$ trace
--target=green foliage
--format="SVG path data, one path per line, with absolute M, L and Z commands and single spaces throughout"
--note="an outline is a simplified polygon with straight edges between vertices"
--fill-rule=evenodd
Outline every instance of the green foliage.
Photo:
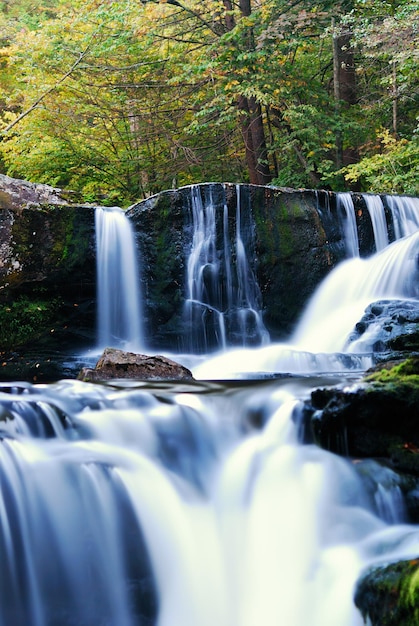
M 58 299 L 50 300 L 46 301 L 40 298 L 29 298 L 22 296 L 11 304 L 4 304 L 0 306 L 0 349 L 3 351 L 15 349 L 16 347 L 40 336 L 54 320 L 61 303 Z
M 408 194 L 419 197 L 419 139 L 415 135 L 411 141 L 404 139 L 397 140 L 387 131 L 383 131 L 378 137 L 381 142 L 379 152 L 363 158 L 358 163 L 343 169 L 342 173 L 348 183 L 359 182 L 362 190 L 379 193 L 393 193 Z
M 269 163 L 277 185 L 342 188 L 356 186 L 365 190 L 418 194 L 417 102 L 419 91 L 418 37 L 419 11 L 417 0 L 378 3 L 367 0 L 332 2 L 265 0 L 254 4 L 250 16 L 243 13 L 235 2 L 229 12 L 219 0 L 133 3 L 129 0 L 111 0 L 105 3 L 62 0 L 3 0 L 0 7 L 0 128 L 3 132 L 0 144 L 0 166 L 8 174 L 77 191 L 84 200 L 106 204 L 127 204 L 163 189 L 206 180 L 245 181 L 247 176 L 241 98 L 252 99 L 261 106 Z M 333 86 L 333 36 L 350 31 L 356 70 L 356 103 L 337 102 Z M 359 162 L 341 170 L 337 149 L 360 155 Z

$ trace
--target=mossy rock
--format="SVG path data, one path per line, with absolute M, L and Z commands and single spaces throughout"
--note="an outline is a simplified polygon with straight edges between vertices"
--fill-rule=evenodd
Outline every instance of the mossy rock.
M 388 369 L 383 366 L 377 371 L 368 374 L 363 381 L 349 390 L 338 387 L 313 390 L 311 398 L 306 404 L 305 416 L 307 425 L 311 431 L 314 441 L 323 447 L 339 454 L 362 458 L 385 458 L 394 469 L 419 476 L 419 357 L 412 357 L 400 363 L 394 364 Z
M 417 626 L 419 622 L 419 559 L 413 559 L 394 563 L 385 566 L 372 568 L 362 577 L 358 583 L 355 595 L 355 603 L 365 619 L 369 618 L 372 626 Z
M 343 235 L 336 226 L 337 220 L 330 217 L 329 205 L 335 201 L 335 196 L 326 192 L 315 192 L 308 190 L 293 190 L 242 184 L 207 183 L 197 186 L 205 205 L 212 205 L 216 216 L 217 251 L 222 250 L 225 218 L 231 242 L 236 238 L 237 203 L 240 199 L 241 236 L 249 238 L 243 243 L 251 249 L 248 255 L 261 292 L 261 308 L 264 324 L 273 340 L 282 339 L 291 332 L 307 301 L 321 281 L 344 255 Z M 191 248 L 193 232 L 191 217 L 192 196 L 196 188 L 189 186 L 178 189 L 165 191 L 130 207 L 126 212 L 135 228 L 138 247 L 141 251 L 144 301 L 144 323 L 147 337 L 152 343 L 153 349 L 185 349 L 188 345 L 190 330 L 185 328 L 184 307 L 187 294 L 186 276 L 189 252 Z

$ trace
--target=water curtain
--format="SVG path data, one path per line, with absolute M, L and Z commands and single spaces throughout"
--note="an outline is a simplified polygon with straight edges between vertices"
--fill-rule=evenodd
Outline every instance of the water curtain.
M 269 335 L 262 322 L 261 307 L 261 297 L 251 258 L 254 258 L 253 241 L 254 227 L 250 207 L 246 207 L 244 217 L 239 184 L 236 188 L 237 198 L 235 212 L 230 218 L 227 203 L 218 205 L 214 202 L 210 187 L 208 198 L 203 199 L 200 186 L 192 186 L 191 191 L 190 219 L 192 226 L 192 241 L 187 263 L 187 295 L 185 305 L 185 323 L 188 330 L 188 350 L 192 352 L 206 352 L 215 348 L 226 348 L 232 345 L 261 345 L 269 341 Z
M 140 349 L 143 345 L 142 319 L 139 270 L 134 238 L 132 228 L 123 211 L 118 208 L 97 208 L 95 213 L 96 231 L 97 294 L 98 342 L 101 348 L 108 346 L 118 347 L 127 344 L 133 349 Z

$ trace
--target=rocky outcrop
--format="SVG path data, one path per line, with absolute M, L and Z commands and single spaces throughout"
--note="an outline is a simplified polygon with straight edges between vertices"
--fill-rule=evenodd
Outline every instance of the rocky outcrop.
M 124 351 L 112 348 L 106 348 L 97 363 L 94 369 L 88 368 L 83 368 L 77 378 L 86 382 L 101 382 L 116 379 L 149 380 L 189 380 L 193 379 L 192 373 L 185 367 L 161 355 L 151 356 Z
M 306 424 L 315 442 L 324 448 L 343 455 L 359 458 L 381 458 L 394 469 L 419 476 L 419 357 L 414 357 L 396 364 L 388 364 L 366 377 L 359 383 L 349 388 L 342 387 L 320 388 L 313 391 L 305 409 Z
M 40 286 L 50 289 L 55 286 L 57 292 L 70 291 L 73 299 L 94 284 L 95 272 L 94 207 L 69 204 L 61 195 L 60 191 L 46 185 L 38 185 L 0 175 L 0 300 L 4 301 L 25 290 L 31 291 Z
M 96 293 L 95 236 L 94 207 L 71 204 L 63 191 L 45 185 L 35 184 L 0 175 L 0 375 L 2 380 L 20 379 L 39 380 L 51 380 L 68 375 L 68 368 L 59 365 L 68 349 L 74 352 L 94 342 L 96 315 L 95 302 Z
M 356 326 L 349 340 L 360 345 L 367 351 L 371 350 L 377 353 L 399 352 L 419 350 L 419 301 L 394 299 L 395 300 L 380 300 L 372 303 L 367 307 L 363 316 Z
M 15 211 L 19 211 L 25 208 L 39 208 L 44 205 L 58 204 L 67 204 L 69 199 L 69 193 L 57 188 L 52 187 L 44 184 L 32 183 L 28 181 L 12 178 L 8 176 L 0 174 L 0 208 Z

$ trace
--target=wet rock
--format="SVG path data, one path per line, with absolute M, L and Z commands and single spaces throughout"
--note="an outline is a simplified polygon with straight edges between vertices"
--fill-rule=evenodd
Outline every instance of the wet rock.
M 0 175 L 0 351 L 3 355 L 2 362 L 8 364 L 0 369 L 0 379 L 9 380 L 12 375 L 12 360 L 4 354 L 24 348 L 26 353 L 36 351 L 35 343 L 41 340 L 46 352 L 55 353 L 63 348 L 62 336 L 66 334 L 80 335 L 79 329 L 86 329 L 90 338 L 94 333 L 95 313 L 91 314 L 91 304 L 96 296 L 95 207 L 71 204 L 62 190 Z M 28 371 L 28 379 L 33 380 L 36 374 Z M 32 360 L 23 358 L 21 362 Z
M 121 378 L 139 380 L 189 380 L 193 379 L 192 373 L 185 367 L 161 355 L 151 356 L 124 351 L 112 348 L 106 348 L 96 365 L 94 369 L 88 368 L 83 368 L 77 378 L 86 382 L 98 382 Z
M 379 457 L 387 458 L 393 468 L 419 476 L 419 357 L 413 357 L 393 366 L 391 369 L 382 368 L 366 377 L 363 381 L 352 387 L 346 388 L 338 387 L 313 390 L 305 409 L 306 425 L 310 430 L 314 441 L 323 447 L 337 453 L 360 458 Z
M 379 353 L 391 351 L 419 351 L 419 300 L 382 300 L 371 303 L 365 310 L 363 317 L 356 325 L 349 339 L 364 350 L 372 350 Z M 353 343 L 352 349 L 356 351 Z
M 365 620 L 369 619 L 372 626 L 413 626 L 419 623 L 419 559 L 413 559 L 389 564 L 371 569 L 362 576 L 357 585 L 355 596 L 355 603 L 361 612 Z

